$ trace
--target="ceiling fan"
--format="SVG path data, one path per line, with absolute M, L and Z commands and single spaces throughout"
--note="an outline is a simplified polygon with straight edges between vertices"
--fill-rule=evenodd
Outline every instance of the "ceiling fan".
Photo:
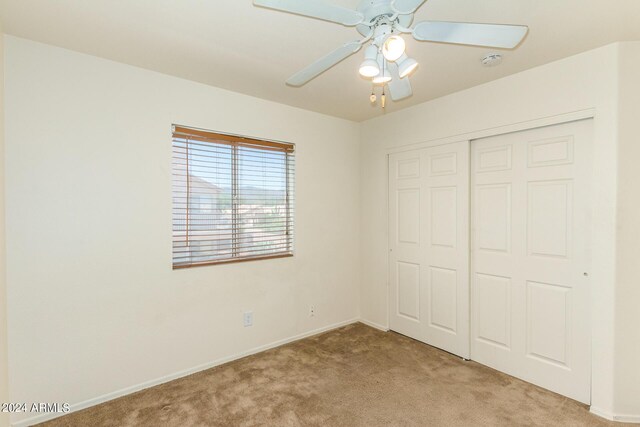
M 528 32 L 528 26 L 514 25 L 467 23 L 432 21 L 423 21 L 411 28 L 415 11 L 427 0 L 362 0 L 356 10 L 349 9 L 328 4 L 320 0 L 254 0 L 254 5 L 332 22 L 355 28 L 364 38 L 358 41 L 349 42 L 323 57 L 289 78 L 286 83 L 291 86 L 298 87 L 302 86 L 348 57 L 358 52 L 365 45 L 370 42 L 369 46 L 365 49 L 365 59 L 358 71 L 363 77 L 372 79 L 373 84 L 388 87 L 392 100 L 397 101 L 413 95 L 409 77 L 418 68 L 418 63 L 406 54 L 404 41 L 400 34 L 411 34 L 417 41 L 425 41 L 512 49 L 518 46 Z M 372 93 L 372 101 L 376 98 Z

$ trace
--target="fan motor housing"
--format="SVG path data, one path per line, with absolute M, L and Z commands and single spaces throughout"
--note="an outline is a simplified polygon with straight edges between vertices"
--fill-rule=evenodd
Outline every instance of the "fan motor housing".
M 390 17 L 394 15 L 391 5 L 391 0 L 363 0 L 356 9 L 365 16 L 365 22 L 371 22 L 380 16 L 385 16 Z M 413 20 L 413 15 L 400 15 L 397 19 L 399 24 L 405 27 L 409 27 Z M 365 36 L 370 32 L 370 26 L 360 24 L 356 27 L 359 33 Z

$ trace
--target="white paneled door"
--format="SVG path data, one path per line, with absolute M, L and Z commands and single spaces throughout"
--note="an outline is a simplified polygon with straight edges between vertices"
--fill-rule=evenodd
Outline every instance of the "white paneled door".
M 590 403 L 590 380 L 589 263 L 589 173 L 592 124 L 590 120 L 531 130 L 473 141 L 471 146 L 472 180 L 471 357 L 476 361 L 585 403 Z
M 457 143 L 390 155 L 389 162 L 389 185 L 390 255 L 390 325 L 391 329 L 465 358 L 469 356 L 469 142 Z

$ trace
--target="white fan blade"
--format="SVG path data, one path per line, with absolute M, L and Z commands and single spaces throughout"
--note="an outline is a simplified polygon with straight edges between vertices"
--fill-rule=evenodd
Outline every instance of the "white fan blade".
M 417 24 L 413 31 L 413 35 L 416 40 L 492 47 L 501 48 L 515 48 L 523 39 L 528 31 L 528 27 L 515 25 L 486 24 L 426 21 Z
M 319 19 L 337 23 L 347 26 L 355 26 L 359 24 L 364 20 L 364 16 L 360 13 L 354 10 L 326 4 L 317 0 L 254 0 L 254 5 Z
M 415 12 L 426 0 L 394 0 L 391 6 L 394 11 L 400 14 L 411 14 Z
M 408 77 L 402 78 L 402 80 L 399 76 L 399 70 L 397 64 L 390 62 L 388 66 L 392 79 L 387 85 L 389 89 L 390 94 L 393 101 L 398 101 L 408 97 L 413 94 L 411 85 Z
M 305 84 L 332 67 L 360 50 L 363 45 L 359 42 L 350 42 L 330 53 L 289 78 L 286 83 L 291 86 L 299 87 Z

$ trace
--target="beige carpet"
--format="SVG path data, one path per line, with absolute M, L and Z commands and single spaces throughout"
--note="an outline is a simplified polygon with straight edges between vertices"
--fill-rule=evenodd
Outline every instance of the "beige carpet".
M 622 425 L 607 422 L 590 414 L 584 405 L 500 373 L 473 362 L 466 362 L 447 353 L 394 333 L 384 333 L 361 324 L 355 324 L 236 361 L 60 418 L 44 425 L 51 426 L 326 426 L 588 426 Z

